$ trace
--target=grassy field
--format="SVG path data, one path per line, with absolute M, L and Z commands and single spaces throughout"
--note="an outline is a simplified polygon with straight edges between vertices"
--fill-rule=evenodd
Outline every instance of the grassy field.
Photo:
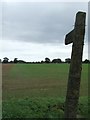
M 26 117 L 24 118 L 33 117 L 38 118 L 38 117 L 42 118 L 46 116 L 50 118 L 58 117 L 62 117 L 63 115 L 63 110 L 61 109 L 63 106 L 65 99 L 67 85 L 69 68 L 69 64 L 10 64 L 12 65 L 7 64 L 3 64 L 2 68 L 3 68 L 2 80 L 3 86 L 3 117 Z M 80 96 L 80 102 L 78 114 L 82 115 L 87 116 L 87 110 L 88 104 L 87 100 L 88 92 L 88 66 L 87 64 L 83 64 L 82 75 L 81 83 Z M 61 105 L 59 109 L 58 104 Z M 50 105 L 50 111 L 49 109 L 48 105 L 49 107 Z

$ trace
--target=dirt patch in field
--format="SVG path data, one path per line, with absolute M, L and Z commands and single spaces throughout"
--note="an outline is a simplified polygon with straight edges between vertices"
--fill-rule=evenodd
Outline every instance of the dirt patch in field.
M 14 67 L 14 64 L 2 64 L 2 100 L 4 96 L 6 96 L 7 95 L 7 91 L 8 91 L 7 86 L 10 86 L 9 84 L 11 83 L 9 81 L 11 78 L 10 78 L 10 73 L 13 67 Z M 6 93 L 6 94 L 5 93 Z M 5 95 L 4 94 L 5 94 Z
M 2 64 L 2 75 L 9 72 L 13 66 L 13 64 Z

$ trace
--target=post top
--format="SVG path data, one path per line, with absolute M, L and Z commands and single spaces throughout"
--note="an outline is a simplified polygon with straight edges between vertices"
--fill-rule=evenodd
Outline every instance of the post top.
M 78 11 L 76 15 L 75 28 L 74 29 L 79 26 L 79 27 L 84 25 L 86 16 L 86 12 L 79 11 L 79 13 Z
M 78 11 L 77 14 L 86 14 L 86 12 Z

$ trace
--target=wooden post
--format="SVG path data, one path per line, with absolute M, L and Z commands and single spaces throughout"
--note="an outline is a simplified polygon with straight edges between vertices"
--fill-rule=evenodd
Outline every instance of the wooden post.
M 82 66 L 82 59 L 83 49 L 84 41 L 85 29 L 85 25 L 86 13 L 84 12 L 78 12 L 76 15 L 75 27 L 74 28 L 71 32 L 66 35 L 65 41 L 65 45 L 72 43 L 73 43 L 72 48 L 71 62 L 69 72 L 68 83 L 67 88 L 67 92 L 65 106 L 65 118 L 77 118 L 77 110 L 79 97 L 80 87 L 81 74 Z

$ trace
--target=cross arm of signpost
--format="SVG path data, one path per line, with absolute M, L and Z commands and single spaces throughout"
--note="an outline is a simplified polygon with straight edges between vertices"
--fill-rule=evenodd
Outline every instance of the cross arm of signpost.
M 65 41 L 65 45 L 67 45 L 71 43 L 73 43 L 73 39 L 74 33 L 76 31 L 72 30 L 71 32 L 66 35 Z

